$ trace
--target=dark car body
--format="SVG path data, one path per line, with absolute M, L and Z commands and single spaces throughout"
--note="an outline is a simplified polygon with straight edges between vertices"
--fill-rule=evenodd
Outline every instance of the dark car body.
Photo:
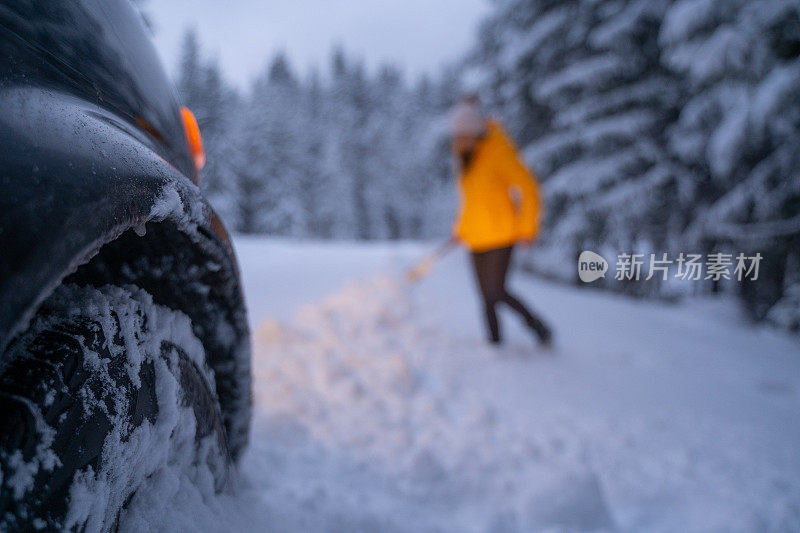
M 25 329 L 40 304 L 65 279 L 81 279 L 99 283 L 135 283 L 149 291 L 158 303 L 181 311 L 191 318 L 194 331 L 205 347 L 209 365 L 217 375 L 216 387 L 232 455 L 237 455 L 246 441 L 250 392 L 248 330 L 235 259 L 227 233 L 197 187 L 197 172 L 187 145 L 176 91 L 164 72 L 139 12 L 125 0 L 17 0 L 0 4 L 0 373 L 4 365 L 3 352 L 11 340 Z

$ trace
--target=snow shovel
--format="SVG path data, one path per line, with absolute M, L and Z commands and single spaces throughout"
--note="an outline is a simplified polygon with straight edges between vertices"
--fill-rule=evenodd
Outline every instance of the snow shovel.
M 435 264 L 452 250 L 456 245 L 455 240 L 449 240 L 441 244 L 406 272 L 406 278 L 409 283 L 415 283 L 428 275 Z

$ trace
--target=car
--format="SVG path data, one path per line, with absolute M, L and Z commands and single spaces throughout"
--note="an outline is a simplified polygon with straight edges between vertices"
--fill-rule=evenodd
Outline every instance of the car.
M 62 529 L 111 530 L 118 527 L 128 505 L 170 472 L 225 491 L 247 441 L 251 399 L 249 328 L 236 261 L 229 235 L 197 186 L 204 157 L 196 120 L 180 101 L 160 62 L 138 9 L 126 0 L 17 0 L 0 4 L 0 530 Z

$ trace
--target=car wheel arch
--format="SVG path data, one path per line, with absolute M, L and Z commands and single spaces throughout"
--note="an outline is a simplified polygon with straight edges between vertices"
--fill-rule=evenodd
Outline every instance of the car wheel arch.
M 190 310 L 208 346 L 210 366 L 221 379 L 217 391 L 231 442 L 231 449 L 235 456 L 246 442 L 250 396 L 249 371 L 249 335 L 234 255 L 227 235 L 197 186 L 130 129 L 118 126 L 125 122 L 97 106 L 65 94 L 33 88 L 0 91 L 0 103 L 13 104 L 18 112 L 0 117 L 0 140 L 13 148 L 0 163 L 0 247 L 8 259 L 0 264 L 0 372 L 6 347 L 13 337 L 23 332 L 41 304 L 64 280 L 81 278 L 88 283 L 139 283 L 167 306 L 186 311 L 186 286 L 193 283 L 199 304 Z M 137 264 L 159 249 L 167 253 L 181 252 L 186 266 L 159 278 L 153 270 L 125 271 L 122 266 Z M 204 279 L 209 293 L 203 297 L 201 286 Z M 105 262 L 106 271 L 97 267 Z

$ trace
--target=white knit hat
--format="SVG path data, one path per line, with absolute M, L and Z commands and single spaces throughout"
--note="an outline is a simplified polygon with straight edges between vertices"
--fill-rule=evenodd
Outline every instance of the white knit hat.
M 453 109 L 451 119 L 452 136 L 467 135 L 482 136 L 486 130 L 486 120 L 481 110 L 480 105 L 476 98 L 463 98 Z

